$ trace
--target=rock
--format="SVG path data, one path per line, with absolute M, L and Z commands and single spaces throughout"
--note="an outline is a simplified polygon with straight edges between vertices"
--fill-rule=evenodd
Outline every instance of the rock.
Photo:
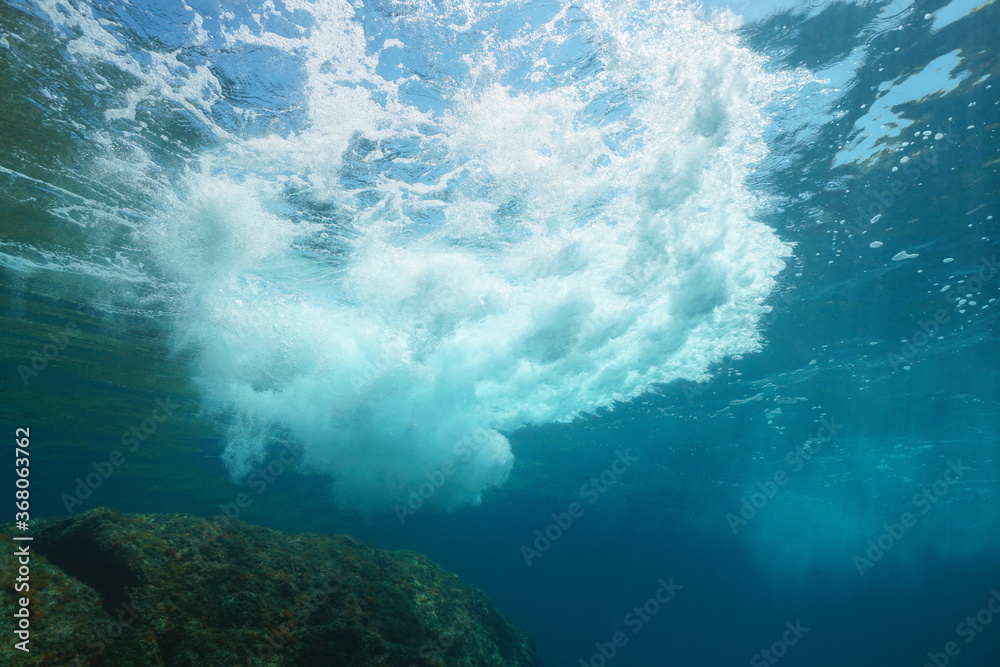
M 0 645 L 0 664 L 46 665 L 283 666 L 431 667 L 529 666 L 541 664 L 531 639 L 499 614 L 484 594 L 416 553 L 385 551 L 342 535 L 290 534 L 237 521 L 210 520 L 178 514 L 128 515 L 100 508 L 70 518 L 35 521 L 31 546 L 31 654 L 16 650 L 10 637 Z M 10 546 L 0 556 L 0 613 L 9 620 L 21 594 L 13 592 L 18 563 Z M 12 546 L 12 526 L 4 526 L 4 543 Z

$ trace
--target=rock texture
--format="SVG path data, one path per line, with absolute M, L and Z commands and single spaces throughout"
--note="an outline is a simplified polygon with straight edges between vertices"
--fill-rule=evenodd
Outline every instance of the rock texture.
M 15 650 L 12 636 L 0 644 L 0 664 L 46 665 L 205 666 L 264 665 L 268 666 L 465 667 L 541 665 L 530 638 L 499 614 L 484 594 L 417 553 L 384 551 L 346 536 L 289 534 L 236 521 L 215 521 L 177 514 L 125 515 L 104 508 L 65 519 L 37 521 L 31 532 L 31 654 Z M 17 607 L 14 586 L 18 565 L 11 546 L 0 555 L 0 613 L 9 620 Z M 14 546 L 9 525 L 0 539 Z

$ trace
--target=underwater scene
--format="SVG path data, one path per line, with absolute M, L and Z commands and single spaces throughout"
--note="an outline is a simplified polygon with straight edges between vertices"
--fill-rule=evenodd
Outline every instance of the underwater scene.
M 1000 7 L 987 0 L 2 0 L 0 11 L 0 405 L 8 445 L 0 551 L 1 665 L 730 667 L 1000 667 L 1000 140 Z

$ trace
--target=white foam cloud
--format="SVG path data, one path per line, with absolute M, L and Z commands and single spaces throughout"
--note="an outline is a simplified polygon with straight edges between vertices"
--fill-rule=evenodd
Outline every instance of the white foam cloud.
M 178 327 L 178 342 L 195 350 L 203 396 L 235 414 L 225 459 L 237 478 L 263 459 L 276 438 L 291 438 L 302 450 L 306 467 L 330 475 L 338 503 L 361 508 L 388 508 L 437 471 L 449 471 L 434 500 L 448 507 L 478 502 L 484 489 L 503 482 L 514 461 L 504 434 L 525 425 L 562 421 L 640 395 L 657 383 L 704 378 L 711 363 L 759 348 L 756 324 L 790 249 L 753 217 L 755 202 L 743 181 L 764 153 L 762 108 L 788 81 L 767 72 L 760 58 L 740 45 L 728 26 L 678 2 L 658 2 L 645 9 L 593 2 L 578 17 L 567 9 L 505 38 L 458 39 L 492 17 L 462 5 L 461 20 L 426 9 L 423 32 L 438 35 L 442 46 L 409 53 L 429 69 L 461 62 L 436 82 L 439 110 L 419 110 L 408 91 L 414 77 L 385 78 L 346 2 L 334 11 L 303 4 L 316 20 L 312 32 L 291 41 L 234 31 L 229 39 L 263 40 L 302 55 L 311 118 L 306 130 L 230 143 L 188 174 L 186 184 L 153 232 L 145 235 L 162 268 L 186 286 Z M 400 37 L 384 41 L 395 53 L 410 48 L 413 16 L 399 22 Z M 530 86 L 516 78 L 523 62 L 534 63 Z

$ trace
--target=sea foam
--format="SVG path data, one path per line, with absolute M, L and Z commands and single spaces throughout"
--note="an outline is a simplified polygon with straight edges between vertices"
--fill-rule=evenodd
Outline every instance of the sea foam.
M 669 0 L 648 3 L 592 2 L 557 5 L 391 2 L 371 11 L 330 0 L 316 3 L 288 2 L 285 16 L 214 17 L 225 52 L 272 53 L 290 73 L 280 83 L 302 107 L 296 121 L 265 131 L 241 131 L 210 117 L 228 88 L 215 81 L 213 64 L 187 68 L 154 59 L 179 84 L 137 87 L 114 120 L 127 123 L 144 104 L 135 96 L 163 94 L 207 124 L 218 143 L 157 188 L 161 213 L 134 232 L 158 281 L 179 287 L 171 303 L 177 348 L 191 350 L 204 403 L 231 421 L 224 459 L 235 479 L 245 477 L 280 443 L 294 445 L 304 469 L 329 475 L 337 503 L 360 509 L 389 509 L 430 479 L 436 480 L 433 502 L 448 508 L 478 503 L 485 488 L 503 483 L 514 462 L 506 434 L 525 426 L 564 421 L 642 395 L 658 383 L 705 379 L 713 362 L 761 348 L 757 324 L 790 250 L 771 229 L 753 219 L 758 202 L 746 179 L 764 155 L 765 106 L 786 91 L 791 81 L 738 41 L 736 17 Z M 196 17 L 190 40 L 205 50 L 207 18 Z M 77 52 L 95 51 L 80 37 Z

